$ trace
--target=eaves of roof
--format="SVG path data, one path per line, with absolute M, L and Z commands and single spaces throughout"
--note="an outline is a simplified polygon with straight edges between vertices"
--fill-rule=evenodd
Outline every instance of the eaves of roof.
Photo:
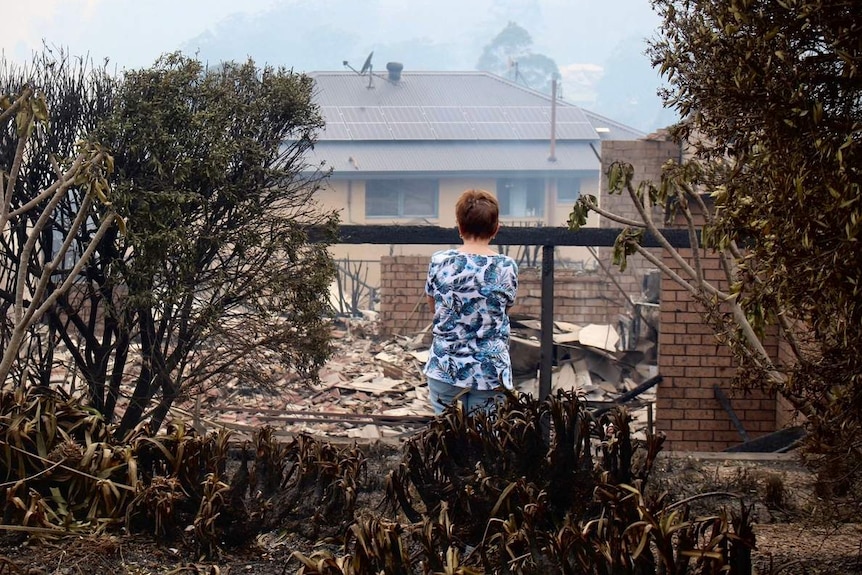
M 633 140 L 642 139 L 648 135 L 641 131 L 606 117 L 600 115 L 585 109 L 582 110 L 585 116 L 602 140 Z
M 338 142 L 324 141 L 316 144 L 308 159 L 313 164 L 323 164 L 323 169 L 333 169 L 332 178 L 357 178 L 375 174 L 392 175 L 404 173 L 467 174 L 518 172 L 549 173 L 595 171 L 600 169 L 598 142 L 563 142 L 555 145 L 553 156 L 548 142 L 485 142 Z

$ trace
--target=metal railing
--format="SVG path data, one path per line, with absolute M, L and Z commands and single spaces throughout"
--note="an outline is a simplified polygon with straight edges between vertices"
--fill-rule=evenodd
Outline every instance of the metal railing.
M 554 289 L 554 248 L 558 246 L 613 247 L 621 230 L 608 228 L 583 228 L 575 233 L 563 227 L 526 227 L 502 227 L 497 235 L 495 243 L 501 245 L 540 246 L 542 253 L 541 276 L 541 354 L 539 374 L 539 395 L 542 400 L 550 395 L 553 358 Z M 347 225 L 339 227 L 337 244 L 402 244 L 425 245 L 451 245 L 461 243 L 457 229 L 432 226 L 370 225 Z M 689 248 L 690 244 L 688 230 L 678 229 L 663 229 L 662 236 L 675 248 Z M 642 245 L 649 248 L 662 247 L 655 238 L 647 233 Z

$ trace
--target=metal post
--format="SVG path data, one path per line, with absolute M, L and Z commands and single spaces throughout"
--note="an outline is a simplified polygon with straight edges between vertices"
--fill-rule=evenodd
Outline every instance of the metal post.
M 554 245 L 542 245 L 541 299 L 541 352 L 539 382 L 539 397 L 542 401 L 551 395 L 551 380 L 553 361 L 554 300 Z

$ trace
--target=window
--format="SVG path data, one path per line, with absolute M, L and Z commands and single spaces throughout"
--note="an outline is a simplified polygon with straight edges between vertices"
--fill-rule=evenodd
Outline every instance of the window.
M 437 180 L 423 179 L 393 179 L 389 180 L 367 180 L 365 187 L 365 212 L 367 217 L 391 217 L 402 218 L 437 217 L 437 209 L 439 185 Z
M 497 181 L 497 196 L 500 206 L 500 216 L 513 218 L 534 217 L 544 217 L 545 182 L 543 178 L 522 178 L 520 179 L 501 179 Z
M 557 204 L 567 204 L 576 202 L 581 194 L 581 180 L 578 178 L 559 178 L 557 181 Z

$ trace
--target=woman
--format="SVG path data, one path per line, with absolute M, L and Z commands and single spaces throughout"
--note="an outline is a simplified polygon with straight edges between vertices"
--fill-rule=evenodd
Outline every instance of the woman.
M 446 406 L 460 398 L 466 413 L 478 408 L 492 408 L 496 399 L 503 397 L 503 388 L 512 389 L 512 373 L 509 352 L 509 325 L 508 309 L 513 305 L 517 291 L 518 273 L 517 265 L 512 258 L 495 252 L 489 245 L 499 230 L 499 204 L 494 196 L 483 190 L 470 189 L 464 192 L 456 203 L 456 220 L 463 243 L 459 248 L 440 251 L 432 255 L 425 290 L 433 315 L 433 341 L 424 372 L 428 379 L 430 401 L 436 414 L 442 413 Z

